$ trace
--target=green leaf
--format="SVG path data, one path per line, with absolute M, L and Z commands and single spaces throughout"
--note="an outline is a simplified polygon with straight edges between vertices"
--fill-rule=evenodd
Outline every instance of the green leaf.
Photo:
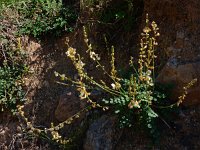
M 121 110 L 116 110 L 115 112 L 117 115 L 120 111 Z
M 157 112 L 156 114 L 154 110 L 149 107 L 147 109 L 147 113 L 149 117 L 155 118 L 159 116 L 158 115 Z

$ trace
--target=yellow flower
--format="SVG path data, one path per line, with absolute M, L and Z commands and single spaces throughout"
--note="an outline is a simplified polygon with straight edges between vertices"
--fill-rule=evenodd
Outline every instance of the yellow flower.
M 128 106 L 131 110 L 133 107 L 138 108 L 140 108 L 139 102 L 133 99 L 133 101 L 132 99 L 128 105 Z
M 95 61 L 96 60 L 100 60 L 100 56 L 99 58 L 98 54 L 94 53 L 96 52 L 90 51 L 90 58 Z
M 76 49 L 75 49 L 71 47 L 69 47 L 66 53 L 67 56 L 71 58 L 74 58 L 76 53 Z
M 145 27 L 143 30 L 144 33 L 148 33 L 152 31 L 151 30 L 149 27 Z

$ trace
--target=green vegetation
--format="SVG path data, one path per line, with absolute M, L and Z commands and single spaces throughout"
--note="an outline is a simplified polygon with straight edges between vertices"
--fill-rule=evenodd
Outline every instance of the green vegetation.
M 18 16 L 15 10 L 13 10 L 5 6 L 1 8 L 0 25 L 0 45 L 1 43 L 0 52 L 0 105 L 1 111 L 11 111 L 14 115 L 16 112 L 16 108 L 17 104 L 24 102 L 25 98 L 25 93 L 23 90 L 22 78 L 23 76 L 27 71 L 27 67 L 25 61 L 26 56 L 23 50 L 22 49 L 21 43 L 21 39 L 16 37 L 14 34 L 17 29 L 17 24 Z
M 133 58 L 130 59 L 130 65 L 133 69 L 133 72 L 128 79 L 122 77 L 116 78 L 114 74 L 117 74 L 117 70 L 115 70 L 114 63 L 114 51 L 112 52 L 113 57 L 111 62 L 112 68 L 111 76 L 114 82 L 111 85 L 114 90 L 115 90 L 116 94 L 108 100 L 102 100 L 111 107 L 114 106 L 114 111 L 119 117 L 119 124 L 121 128 L 126 127 L 131 127 L 140 122 L 140 125 L 145 125 L 150 131 L 152 134 L 156 130 L 154 125 L 155 119 L 159 116 L 155 110 L 154 106 L 156 101 L 161 101 L 165 98 L 165 94 L 159 92 L 155 90 L 155 70 L 154 72 L 155 64 L 155 59 L 156 57 L 155 52 L 155 48 L 157 45 L 156 39 L 159 35 L 157 26 L 155 22 L 150 23 L 147 17 L 146 21 L 146 25 L 143 31 L 140 45 L 140 49 L 138 63 L 138 69 L 135 68 L 133 62 Z
M 32 0 L 28 2 L 27 2 L 25 6 L 20 10 L 20 15 L 24 15 L 24 20 L 21 21 L 19 33 L 20 35 L 24 34 L 26 35 L 30 35 L 36 38 L 40 38 L 48 34 L 59 36 L 64 32 L 71 32 L 73 29 L 73 24 L 76 22 L 77 16 L 76 12 L 69 6 L 64 6 L 62 2 L 62 0 L 57 1 L 55 0 Z
M 0 106 L 2 111 L 9 110 L 15 113 L 17 104 L 18 104 L 24 101 L 24 94 L 22 82 L 23 75 L 27 72 L 27 68 L 28 68 L 25 64 L 25 56 L 24 52 L 22 48 L 20 37 L 24 35 L 32 36 L 39 39 L 46 35 L 60 36 L 64 32 L 71 32 L 73 29 L 73 25 L 76 21 L 77 15 L 73 9 L 69 6 L 64 6 L 61 0 L 57 1 L 58 0 L 12 0 L 8 1 L 0 1 L 1 6 L 0 13 L 1 11 L 0 20 L 0 34 L 1 32 L 0 41 L 1 45 L 0 62 Z
M 57 1 L 58 0 L 22 0 L 18 1 L 13 1 L 5 2 L 7 3 L 2 2 L 1 7 L 1 11 L 10 10 L 16 12 L 18 16 L 14 16 L 18 18 L 12 18 L 17 21 L 17 25 L 18 29 L 15 33 L 19 36 L 24 35 L 32 36 L 38 39 L 40 39 L 47 35 L 56 36 L 60 36 L 64 33 L 73 31 L 73 27 L 75 23 L 77 18 L 77 14 L 75 10 L 74 10 L 72 6 L 64 5 L 61 0 Z
M 16 107 L 18 103 L 24 102 L 25 98 L 24 99 L 25 94 L 23 90 L 22 89 L 21 79 L 23 75 L 26 71 L 26 66 L 24 66 L 19 64 L 15 64 L 9 65 L 11 64 L 3 63 L 5 64 L 1 67 L 0 68 L 0 103 L 1 111 L 8 110 L 10 110 L 14 115 L 16 112 Z
M 116 29 L 122 29 L 125 31 L 130 31 L 133 27 L 136 22 L 137 17 L 139 10 L 136 6 L 136 3 L 143 3 L 141 2 L 126 0 L 121 0 L 121 1 L 117 3 L 113 2 L 105 8 L 100 16 L 101 20 L 104 24 L 112 24 L 112 27 Z
M 11 111 L 15 115 L 17 103 L 18 104 L 24 102 L 25 98 L 24 99 L 25 94 L 22 88 L 23 87 L 22 80 L 23 75 L 27 72 L 27 68 L 24 62 L 25 56 L 21 48 L 20 43 L 17 43 L 16 39 L 9 39 L 13 36 L 9 37 L 2 31 L 6 28 L 2 27 L 1 30 L 0 30 L 2 34 L 0 39 L 1 41 L 1 46 L 0 51 L 1 49 L 0 62 L 2 63 L 0 66 L 0 103 L 1 111 Z
M 0 0 L 0 5 L 3 6 L 1 5 L 6 5 L 14 3 L 21 1 L 25 1 L 23 0 Z

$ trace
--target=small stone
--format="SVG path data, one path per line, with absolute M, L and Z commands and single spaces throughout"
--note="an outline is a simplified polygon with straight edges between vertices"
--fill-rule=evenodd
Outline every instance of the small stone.
M 21 132 L 22 130 L 20 126 L 17 126 L 17 132 Z

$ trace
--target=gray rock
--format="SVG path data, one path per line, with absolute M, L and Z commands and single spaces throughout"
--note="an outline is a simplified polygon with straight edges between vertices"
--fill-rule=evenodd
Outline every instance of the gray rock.
M 90 126 L 88 131 L 87 132 L 87 136 L 84 145 L 84 150 L 113 150 L 119 139 L 122 133 L 121 131 L 117 130 L 116 125 L 117 121 L 115 117 L 109 117 L 104 115 L 99 119 L 97 120 Z

